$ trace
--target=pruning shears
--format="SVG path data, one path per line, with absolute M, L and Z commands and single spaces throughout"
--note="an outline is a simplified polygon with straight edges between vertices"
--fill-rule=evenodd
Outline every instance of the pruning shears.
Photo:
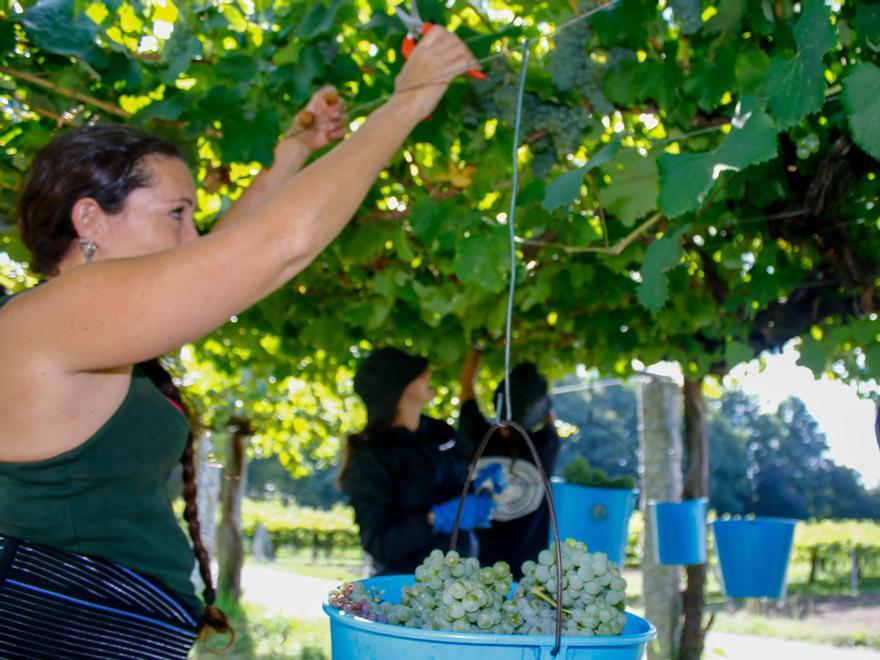
M 407 30 L 407 34 L 404 38 L 401 47 L 401 51 L 405 60 L 409 58 L 416 44 L 421 37 L 427 34 L 434 25 L 433 23 L 425 23 L 420 16 L 416 0 L 410 0 L 410 12 L 408 13 L 399 6 L 394 8 L 398 17 L 403 23 Z M 467 71 L 467 75 L 478 80 L 485 80 L 488 75 L 478 70 Z

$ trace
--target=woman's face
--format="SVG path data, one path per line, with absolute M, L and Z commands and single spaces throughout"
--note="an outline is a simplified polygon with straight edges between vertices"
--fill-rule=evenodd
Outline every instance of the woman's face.
M 191 175 L 186 165 L 179 158 L 154 155 L 146 157 L 144 164 L 149 174 L 149 185 L 131 191 L 121 211 L 107 217 L 102 234 L 96 237 L 99 257 L 114 258 L 143 256 L 172 248 L 198 237 L 193 218 L 196 200 L 196 194 Z
M 430 386 L 430 370 L 427 370 L 408 384 L 401 395 L 400 406 L 407 405 L 412 406 L 416 406 L 420 409 L 426 405 L 435 398 L 436 394 Z

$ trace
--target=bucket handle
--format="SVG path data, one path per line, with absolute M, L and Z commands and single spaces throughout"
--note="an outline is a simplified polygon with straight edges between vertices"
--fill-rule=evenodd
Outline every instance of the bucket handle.
M 450 551 L 456 549 L 460 522 L 465 499 L 477 469 L 477 465 L 494 433 L 503 428 L 513 429 L 525 440 L 541 477 L 545 493 L 545 498 L 548 504 L 553 533 L 556 540 L 555 546 L 557 573 L 556 577 L 557 589 L 556 596 L 557 600 L 556 615 L 555 646 L 551 653 L 554 657 L 558 654 L 561 647 L 562 619 L 563 615 L 561 599 L 563 592 L 562 549 L 562 541 L 560 537 L 550 483 L 537 450 L 527 431 L 516 422 L 498 420 L 488 431 L 483 438 L 469 467 L 467 477 L 462 492 L 451 537 Z

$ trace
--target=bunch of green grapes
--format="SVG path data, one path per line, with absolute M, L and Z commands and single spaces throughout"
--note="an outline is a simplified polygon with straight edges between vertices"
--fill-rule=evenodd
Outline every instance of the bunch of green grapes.
M 587 51 L 587 45 L 590 39 L 590 28 L 586 22 L 582 21 L 558 33 L 554 40 L 554 49 L 551 56 L 550 68 L 551 78 L 555 86 L 561 91 L 572 91 L 579 79 L 581 67 L 588 58 Z
M 581 68 L 577 84 L 577 88 L 581 95 L 589 101 L 594 113 L 600 115 L 607 115 L 613 113 L 615 109 L 613 105 L 606 97 L 602 89 L 602 83 L 604 76 L 604 67 L 588 58 L 583 64 Z
M 820 138 L 815 133 L 809 133 L 801 138 L 796 142 L 797 156 L 800 160 L 806 160 L 812 155 L 818 152 L 821 146 Z
M 512 576 L 509 566 L 501 561 L 490 567 L 481 567 L 475 558 L 462 559 L 456 551 L 445 553 L 435 549 L 415 571 L 416 585 L 404 587 L 400 604 L 381 603 L 380 610 L 390 623 L 417 628 L 458 632 L 498 632 L 512 634 L 515 628 L 503 606 L 512 585 Z
M 526 561 L 522 567 L 524 576 L 512 601 L 519 603 L 519 612 L 525 618 L 522 634 L 548 634 L 548 626 L 555 632 L 556 607 L 561 606 L 563 610 L 563 633 L 574 635 L 620 635 L 626 621 L 624 606 L 626 584 L 618 567 L 602 552 L 588 553 L 585 544 L 569 539 L 562 546 L 563 593 L 558 594 L 556 553 L 553 545 L 539 554 L 538 562 Z
M 699 31 L 702 25 L 702 4 L 701 0 L 669 0 L 669 5 L 672 9 L 676 20 L 683 34 L 690 35 Z
M 547 138 L 542 139 L 529 146 L 532 154 L 531 167 L 532 173 L 537 177 L 542 178 L 546 178 L 552 169 L 557 163 L 557 157 L 551 140 Z
M 580 108 L 572 108 L 565 106 L 549 106 L 545 125 L 547 130 L 552 138 L 557 157 L 563 161 L 568 154 L 576 153 L 581 145 L 590 122 L 590 116 Z
M 481 567 L 475 558 L 462 559 L 457 552 L 433 551 L 415 571 L 416 584 L 402 588 L 402 603 L 395 604 L 379 600 L 372 594 L 349 584 L 331 593 L 330 604 L 346 613 L 380 622 L 420 629 L 478 633 L 555 635 L 557 607 L 561 607 L 563 615 L 563 635 L 620 635 L 625 624 L 624 601 L 626 584 L 617 566 L 603 553 L 588 553 L 583 543 L 570 539 L 562 545 L 563 592 L 558 594 L 556 557 L 554 544 L 540 553 L 538 562 L 528 561 L 523 564 L 524 577 L 511 598 L 512 576 L 508 564 L 499 561 L 490 567 Z

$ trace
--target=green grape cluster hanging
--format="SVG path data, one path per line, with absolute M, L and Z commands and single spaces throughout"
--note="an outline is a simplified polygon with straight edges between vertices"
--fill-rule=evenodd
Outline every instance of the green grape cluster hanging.
M 470 633 L 550 635 L 555 633 L 557 608 L 562 607 L 564 635 L 611 636 L 620 635 L 625 624 L 624 604 L 626 584 L 618 567 L 602 552 L 588 553 L 585 544 L 570 539 L 562 545 L 563 592 L 558 595 L 556 552 L 553 544 L 541 552 L 537 560 L 523 563 L 523 578 L 514 591 L 510 566 L 503 561 L 482 568 L 475 558 L 463 558 L 456 552 L 433 551 L 415 571 L 416 584 L 403 588 L 401 603 L 389 603 L 364 592 L 363 587 L 353 590 L 344 585 L 332 593 L 330 603 L 345 613 L 374 621 L 420 629 Z M 350 593 L 354 596 L 347 598 L 340 597 Z

